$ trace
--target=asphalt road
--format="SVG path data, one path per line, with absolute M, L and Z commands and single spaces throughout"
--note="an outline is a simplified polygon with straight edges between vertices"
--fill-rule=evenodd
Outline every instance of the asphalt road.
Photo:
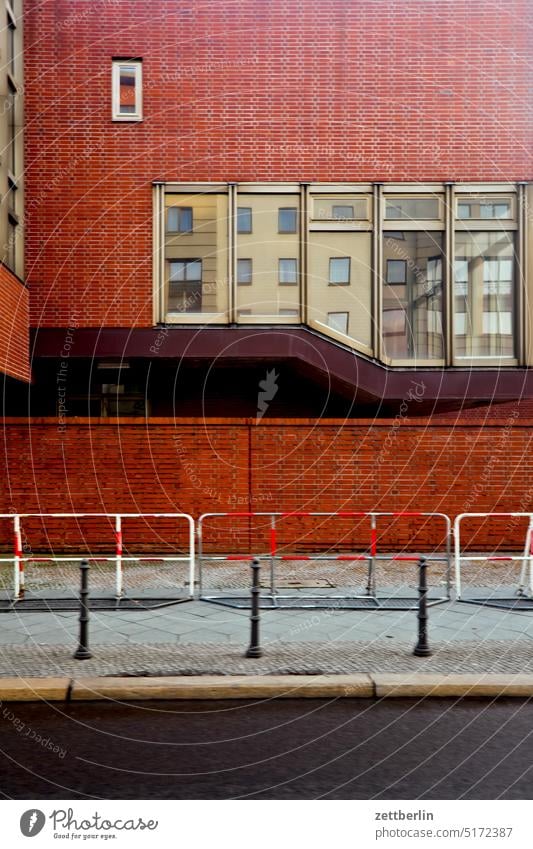
M 274 702 L 143 702 L 128 706 L 101 702 L 48 706 L 21 703 L 0 705 L 0 789 L 5 798 L 95 798 L 224 799 L 231 798 L 332 799 L 415 798 L 438 799 L 531 799 L 533 795 L 533 703 L 519 700 L 480 701 L 428 700 L 393 700 L 381 702 L 345 699 L 332 702 L 317 700 L 281 700 Z

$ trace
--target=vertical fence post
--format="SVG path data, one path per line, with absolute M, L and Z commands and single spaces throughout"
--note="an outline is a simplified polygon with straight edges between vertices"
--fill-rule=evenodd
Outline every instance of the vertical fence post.
M 249 658 L 258 658 L 262 656 L 263 652 L 259 643 L 259 630 L 260 614 L 259 610 L 260 592 L 260 563 L 258 559 L 254 558 L 251 564 L 252 572 L 251 603 L 251 614 L 250 618 L 251 626 L 251 639 L 249 647 L 246 652 L 245 656 Z
M 23 566 L 23 562 L 22 558 L 23 554 L 22 549 L 22 543 L 20 521 L 20 516 L 16 514 L 13 516 L 14 523 L 14 596 L 15 600 L 23 597 L 24 593 Z
M 428 591 L 427 578 L 427 563 L 425 557 L 420 557 L 418 565 L 419 567 L 419 593 L 418 616 L 418 641 L 413 651 L 414 656 L 425 657 L 433 655 L 428 642 L 427 631 L 427 622 L 428 618 L 427 611 L 427 595 Z
M 115 516 L 115 530 L 116 552 L 115 556 L 116 568 L 116 597 L 121 598 L 123 594 L 123 565 L 122 563 L 123 547 L 122 526 L 120 514 Z
M 76 660 L 84 660 L 89 659 L 93 656 L 88 647 L 88 633 L 89 611 L 88 594 L 89 596 L 88 583 L 89 562 L 85 559 L 80 562 L 81 584 L 80 591 L 79 644 L 77 649 L 73 656 Z

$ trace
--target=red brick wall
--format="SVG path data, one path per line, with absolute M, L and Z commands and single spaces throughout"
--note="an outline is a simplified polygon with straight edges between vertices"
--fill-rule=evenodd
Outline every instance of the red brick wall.
M 54 419 L 6 419 L 2 475 L 5 482 L 0 506 L 3 512 L 187 512 L 196 517 L 204 512 L 253 511 L 415 511 L 444 512 L 452 518 L 460 512 L 523 511 L 533 510 L 530 482 L 533 472 L 533 422 L 511 404 L 505 412 L 495 412 L 488 420 L 465 417 L 453 425 L 447 418 L 342 421 L 338 420 L 263 420 L 260 424 L 240 419 L 130 421 L 73 420 L 63 430 Z M 303 552 L 326 546 L 349 550 L 368 542 L 368 525 L 352 520 L 318 521 L 297 518 L 283 521 L 279 541 Z M 253 530 L 245 518 L 209 530 L 207 543 L 227 552 L 267 546 L 266 524 Z M 438 540 L 442 526 L 427 524 L 417 537 L 420 519 L 401 519 L 391 527 L 385 519 L 380 523 L 381 548 L 421 547 Z M 509 521 L 486 526 L 471 540 L 476 548 L 497 548 L 522 541 L 522 524 Z M 137 524 L 125 538 L 153 548 L 163 548 L 163 538 L 154 543 L 154 534 L 163 529 L 171 535 L 168 525 L 152 523 L 152 531 Z M 61 547 L 78 544 L 74 525 L 55 526 L 49 544 Z M 82 530 L 93 543 L 104 542 L 100 531 L 88 523 Z M 2 523 L 2 541 L 9 542 L 8 525 Z M 39 533 L 32 542 L 34 551 L 44 543 Z M 111 528 L 106 528 L 106 539 L 112 540 Z
M 25 381 L 30 381 L 29 346 L 29 301 L 28 290 L 10 270 L 0 263 L 0 372 Z
M 32 287 L 32 325 L 141 326 L 151 325 L 151 182 L 156 179 L 198 181 L 518 180 L 531 178 L 531 111 L 527 109 L 533 5 L 527 0 L 320 0 L 300 0 L 296 5 L 277 0 L 203 0 L 156 0 L 132 5 L 130 0 L 104 0 L 96 5 L 60 0 L 25 0 L 26 158 L 28 277 Z M 143 56 L 145 121 L 137 125 L 111 123 L 111 56 Z

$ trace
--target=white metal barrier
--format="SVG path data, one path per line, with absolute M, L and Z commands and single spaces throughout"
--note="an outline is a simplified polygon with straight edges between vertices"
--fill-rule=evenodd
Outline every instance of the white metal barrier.
M 461 565 L 463 561 L 478 562 L 522 562 L 516 594 L 519 596 L 533 598 L 533 513 L 518 513 L 495 512 L 493 513 L 466 513 L 458 515 L 454 522 L 453 534 L 454 538 L 455 572 L 456 596 L 459 601 L 462 597 L 462 580 Z M 527 519 L 527 526 L 522 554 L 493 555 L 481 554 L 463 554 L 461 547 L 461 523 L 469 519 L 485 519 L 489 520 L 493 517 L 498 517 L 512 519 Z
M 446 514 L 438 513 L 406 511 L 402 512 L 349 511 L 321 512 L 291 511 L 287 512 L 236 512 L 206 513 L 200 516 L 197 525 L 198 547 L 198 581 L 200 598 L 213 601 L 220 599 L 224 596 L 203 596 L 203 568 L 205 561 L 251 561 L 254 557 L 268 562 L 270 566 L 270 597 L 274 600 L 280 599 L 276 586 L 275 572 L 276 564 L 282 561 L 342 561 L 349 562 L 362 561 L 368 564 L 366 595 L 335 596 L 335 598 L 366 599 L 372 598 L 377 601 L 376 592 L 375 570 L 376 560 L 393 561 L 418 562 L 421 555 L 434 561 L 444 561 L 446 565 L 446 598 L 432 599 L 431 603 L 448 600 L 450 596 L 451 580 L 451 520 Z M 277 519 L 296 518 L 299 517 L 315 517 L 347 519 L 356 518 L 368 518 L 370 523 L 370 538 L 366 553 L 320 554 L 307 555 L 298 553 L 286 554 L 278 554 L 278 532 Z M 443 520 L 444 528 L 444 538 L 443 554 L 428 553 L 378 554 L 378 517 L 400 518 L 411 517 Z M 270 519 L 268 551 L 235 555 L 229 554 L 210 554 L 205 552 L 204 525 L 209 519 L 224 518 L 230 519 L 264 517 Z M 323 600 L 326 596 L 315 596 L 316 601 Z
M 189 598 L 194 596 L 195 566 L 195 521 L 189 514 L 179 513 L 32 513 L 16 514 L 0 514 L 0 519 L 13 520 L 13 557 L 0 557 L 0 563 L 13 563 L 13 586 L 15 599 L 23 598 L 25 588 L 25 563 L 36 562 L 80 562 L 85 559 L 94 562 L 115 562 L 115 590 L 117 599 L 123 597 L 124 579 L 124 564 L 130 562 L 170 562 L 183 561 L 189 563 Z M 75 519 L 109 519 L 113 520 L 115 551 L 113 555 L 94 557 L 90 556 L 56 555 L 49 555 L 41 557 L 24 553 L 22 541 L 22 520 L 27 518 L 77 520 Z M 156 555 L 136 556 L 124 555 L 124 540 L 123 519 L 182 519 L 188 523 L 188 550 L 186 555 Z

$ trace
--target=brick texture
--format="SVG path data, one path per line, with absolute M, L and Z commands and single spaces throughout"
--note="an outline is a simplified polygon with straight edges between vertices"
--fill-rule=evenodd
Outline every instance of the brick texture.
M 260 424 L 245 419 L 177 420 L 72 420 L 63 431 L 54 419 L 7 419 L 3 475 L 2 512 L 187 512 L 196 517 L 205 512 L 292 511 L 411 511 L 444 512 L 453 519 L 460 512 L 533 511 L 530 482 L 533 471 L 533 422 L 514 408 L 501 417 L 459 418 L 455 425 L 433 419 L 355 421 L 265 420 Z M 367 520 L 291 517 L 280 522 L 279 543 L 302 553 L 328 547 L 341 551 L 366 546 L 369 536 Z M 268 549 L 268 521 L 243 518 L 211 522 L 206 530 L 206 547 L 228 553 Z M 384 550 L 419 549 L 442 541 L 442 526 L 434 520 L 406 517 L 380 520 L 379 546 Z M 47 522 L 48 544 L 58 550 L 79 547 L 80 534 L 98 551 L 112 540 L 112 524 L 87 520 L 78 526 L 64 522 Z M 523 543 L 524 525 L 520 520 L 493 521 L 465 529 L 473 548 L 500 550 Z M 178 537 L 168 521 L 130 522 L 124 540 L 153 551 L 165 547 Z M 33 552 L 48 546 L 41 525 L 25 519 Z M 3 520 L 1 542 L 8 544 L 11 538 L 8 523 Z
M 29 348 L 29 301 L 28 290 L 10 270 L 0 263 L 0 371 L 5 374 L 26 381 L 30 381 Z
M 130 0 L 102 0 L 98 5 L 67 0 L 25 0 L 26 182 L 27 272 L 32 289 L 31 318 L 33 326 L 150 326 L 152 311 L 151 181 L 156 180 L 197 181 L 521 180 L 531 178 L 531 111 L 527 109 L 533 12 L 530 0 L 321 0 L 301 0 L 291 5 L 279 0 L 203 0 L 159 0 L 131 5 Z M 129 124 L 111 123 L 111 58 L 142 56 L 144 72 L 144 122 Z

